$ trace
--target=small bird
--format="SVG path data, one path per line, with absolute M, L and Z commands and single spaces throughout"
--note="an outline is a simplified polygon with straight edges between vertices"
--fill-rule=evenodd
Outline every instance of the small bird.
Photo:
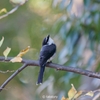
M 45 69 L 45 67 L 48 61 L 49 63 L 52 59 L 52 58 L 56 51 L 56 45 L 50 36 L 49 34 L 47 37 L 45 37 L 42 43 L 42 48 L 41 48 L 39 60 L 40 70 L 38 78 L 37 84 L 41 84 L 43 81 L 43 76 Z

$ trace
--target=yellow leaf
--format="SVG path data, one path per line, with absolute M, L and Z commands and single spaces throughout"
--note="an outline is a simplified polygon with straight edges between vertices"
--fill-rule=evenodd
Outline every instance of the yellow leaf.
M 11 48 L 7 47 L 5 51 L 4 50 L 3 55 L 5 56 L 5 60 L 6 59 L 11 50 Z
M 64 95 L 61 99 L 61 100 L 65 100 L 65 99 Z
M 21 62 L 22 60 L 22 58 L 17 56 L 13 58 L 10 60 L 10 61 L 14 63 L 15 62 Z
M 91 91 L 89 91 L 89 92 L 84 95 L 87 95 L 93 97 L 94 93 Z
M 65 98 L 64 96 L 60 99 L 63 100 L 69 100 L 69 98 Z
M 20 52 L 17 56 L 11 59 L 10 61 L 14 63 L 15 62 L 21 62 L 22 60 L 22 58 L 21 57 L 29 51 L 30 47 L 29 45 L 27 48 L 21 51 Z
M 78 91 L 74 97 L 74 99 L 77 99 L 82 93 L 82 91 L 79 91 L 79 93 Z
M 73 87 L 69 90 L 68 95 L 69 100 L 70 100 L 74 97 L 77 92 L 73 84 L 71 84 L 72 86 Z
M 0 10 L 0 14 L 3 13 L 7 13 L 7 10 L 4 8 Z
M 2 37 L 2 39 L 0 41 L 0 48 L 2 46 L 4 39 L 4 37 Z
M 20 52 L 20 53 L 16 56 L 21 57 L 29 51 L 30 47 L 29 45 L 27 48 L 21 51 Z
M 71 100 L 68 98 L 64 99 L 67 100 Z

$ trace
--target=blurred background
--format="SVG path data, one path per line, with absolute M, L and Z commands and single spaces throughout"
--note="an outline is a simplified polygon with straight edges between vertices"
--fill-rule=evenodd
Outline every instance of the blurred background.
M 3 52 L 6 48 L 7 46 L 12 48 L 10 49 L 12 49 L 9 55 L 9 57 L 13 57 L 17 55 L 19 51 L 29 46 L 31 47 L 30 51 L 23 57 L 25 59 L 38 60 L 39 56 L 39 52 L 41 47 L 41 43 L 44 37 L 50 34 L 51 36 L 54 40 L 57 46 L 57 52 L 53 61 L 55 63 L 61 64 L 67 66 L 78 67 L 84 69 L 85 69 L 99 73 L 100 69 L 100 56 L 99 58 L 100 52 L 100 0 L 29 0 L 25 4 L 19 7 L 17 11 L 7 17 L 0 20 L 0 40 L 4 35 L 5 40 L 1 48 L 0 49 L 0 55 L 3 56 Z M 67 97 L 68 90 L 71 88 L 71 83 L 72 85 L 73 83 L 77 90 L 87 91 L 99 89 L 100 85 L 100 81 L 99 79 L 91 78 L 81 75 L 70 72 L 60 71 L 56 71 L 55 69 L 47 68 L 46 68 L 44 76 L 44 81 L 42 85 L 36 85 L 37 77 L 38 77 L 39 67 L 31 66 L 29 66 L 20 73 L 12 80 L 9 83 L 3 90 L 0 94 L 0 100 L 61 100 L 62 95 L 63 96 Z M 0 62 L 0 69 L 1 71 L 12 70 L 16 70 L 22 66 L 22 64 L 18 63 L 10 63 Z M 5 8 L 9 11 L 13 9 L 13 5 L 7 0 L 0 0 L 0 9 Z M 13 73 L 0 73 L 0 85 Z M 55 97 L 54 97 L 49 98 L 44 96 L 46 96 L 57 96 Z M 6 13 L 2 13 L 1 15 L 5 14 Z

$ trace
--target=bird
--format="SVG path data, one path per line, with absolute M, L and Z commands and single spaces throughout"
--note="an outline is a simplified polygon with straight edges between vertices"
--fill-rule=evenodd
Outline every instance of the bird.
M 40 51 L 39 62 L 40 69 L 37 82 L 36 84 L 39 85 L 37 84 L 42 84 L 43 80 L 44 70 L 45 72 L 45 67 L 48 62 L 51 62 L 53 57 L 56 52 L 56 45 L 53 40 L 50 36 L 49 34 L 47 37 L 45 37 L 42 43 L 42 47 Z

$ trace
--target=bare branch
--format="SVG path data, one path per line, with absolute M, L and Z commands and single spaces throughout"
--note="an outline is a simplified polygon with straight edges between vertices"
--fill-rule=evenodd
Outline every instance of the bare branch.
M 53 63 L 49 63 L 46 65 L 50 68 L 53 68 L 57 70 L 68 71 L 68 72 L 72 72 L 83 75 L 90 77 L 96 78 L 100 79 L 100 74 L 92 72 L 92 71 L 85 70 L 78 68 L 67 66 L 65 66 Z M 23 66 L 21 67 L 17 70 L 3 83 L 0 88 L 0 91 L 2 91 L 2 90 L 8 83 L 9 82 L 20 72 L 25 68 L 28 66 L 39 66 L 39 62 L 34 60 L 29 60 L 23 59 L 21 63 L 23 63 Z M 11 62 L 9 61 L 13 58 L 12 57 L 8 57 L 5 61 L 5 57 L 0 57 L 0 61 L 3 62 Z
M 27 67 L 27 66 L 26 62 L 25 65 L 24 63 L 22 67 L 21 67 L 12 74 L 0 87 L 0 93 L 2 90 L 9 82 L 11 80 L 20 72 L 26 67 Z
M 94 92 L 94 96 L 93 96 L 92 100 L 97 100 L 98 99 L 99 100 L 100 98 L 100 89 L 93 91 Z

